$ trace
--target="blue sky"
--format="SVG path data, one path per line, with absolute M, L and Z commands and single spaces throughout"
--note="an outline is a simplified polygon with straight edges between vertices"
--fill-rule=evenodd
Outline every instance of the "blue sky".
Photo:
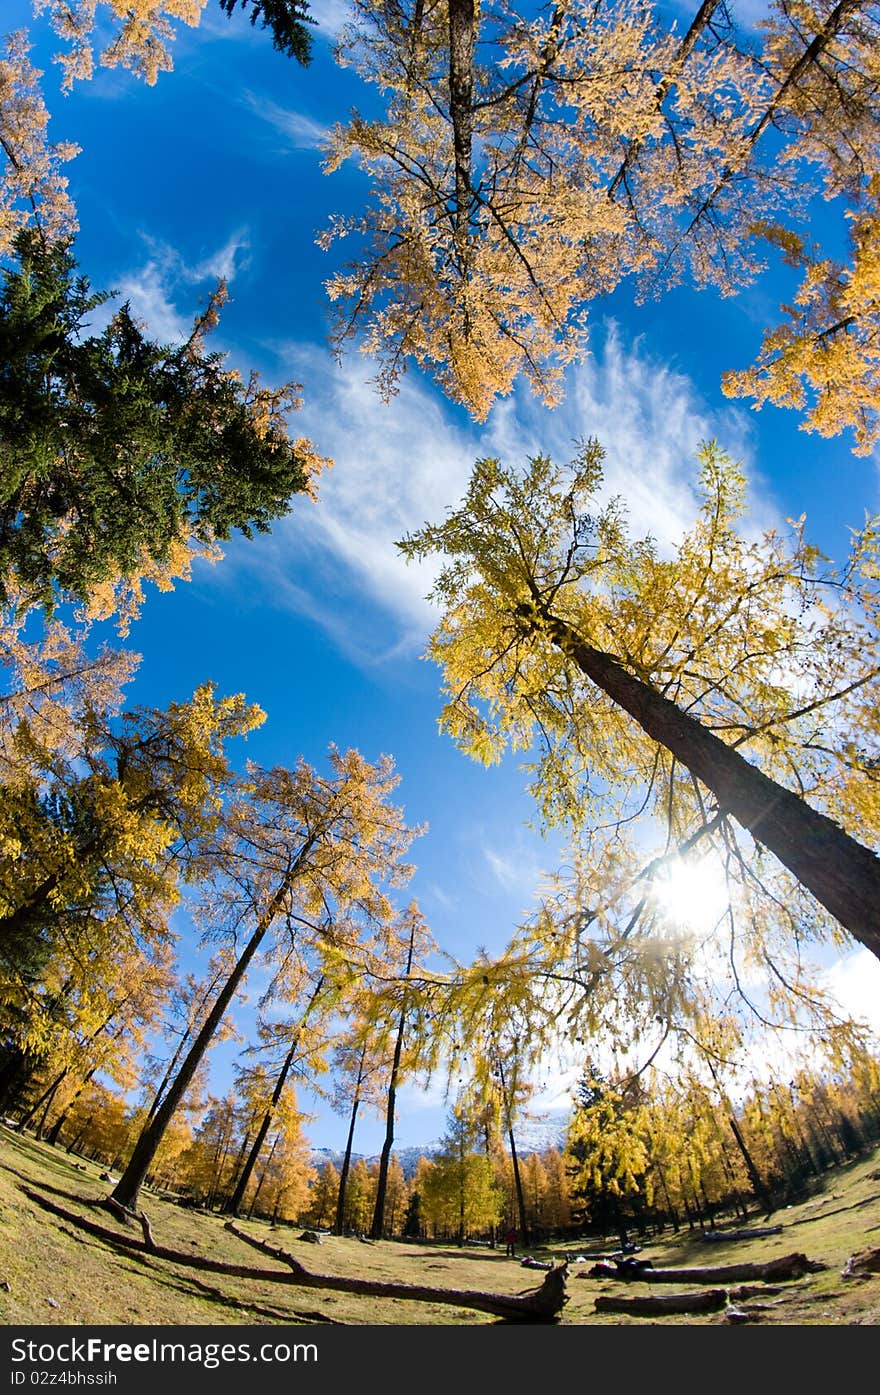
M 398 793 L 410 822 L 430 825 L 412 851 L 418 869 L 411 887 L 439 943 L 463 959 L 481 945 L 499 949 L 531 904 L 543 868 L 554 871 L 559 851 L 526 826 L 533 812 L 515 762 L 489 770 L 474 766 L 438 733 L 439 677 L 420 657 L 433 618 L 424 598 L 431 577 L 399 559 L 393 542 L 459 499 L 475 457 L 497 453 L 513 461 L 539 449 L 568 459 L 577 439 L 596 434 L 608 449 L 608 490 L 627 496 L 633 528 L 671 541 L 692 516 L 695 447 L 712 436 L 749 466 L 755 519 L 767 524 L 806 512 L 811 537 L 832 555 L 841 556 L 849 530 L 878 508 L 877 459 L 855 457 L 846 438 L 827 442 L 799 430 L 796 416 L 767 406 L 759 415 L 722 397 L 721 371 L 748 365 L 793 283 L 781 268 L 735 298 L 679 290 L 637 307 L 628 288 L 593 306 L 591 355 L 568 374 L 565 401 L 551 412 L 519 389 L 477 426 L 413 369 L 390 404 L 380 402 L 369 380 L 375 369 L 353 348 L 338 366 L 327 347 L 328 305 L 323 287 L 346 247 L 322 253 L 314 240 L 332 212 L 356 210 L 366 184 L 355 169 L 324 175 L 319 146 L 327 127 L 370 99 L 354 75 L 336 68 L 329 43 L 343 7 L 315 0 L 315 60 L 306 70 L 285 59 L 240 14 L 229 21 L 211 0 L 200 28 L 178 32 L 174 70 L 150 89 L 126 73 L 102 71 L 65 97 L 50 58 L 56 44 L 24 0 L 4 0 L 6 27 L 31 27 L 52 118 L 49 135 L 83 147 L 67 170 L 81 225 L 75 254 L 96 287 L 116 288 L 161 339 L 182 335 L 219 274 L 229 279 L 231 295 L 214 342 L 242 369 L 256 367 L 269 382 L 301 381 L 305 405 L 293 427 L 337 462 L 321 483 L 319 504 L 301 500 L 268 537 L 231 543 L 221 564 L 198 567 L 193 581 L 169 595 L 152 594 L 128 641 L 144 657 L 130 700 L 159 705 L 186 697 L 207 678 L 262 705 L 269 719 L 249 740 L 246 754 L 263 763 L 323 762 L 329 744 L 394 755 L 402 780 Z M 401 1147 L 429 1142 L 443 1132 L 445 1111 L 436 1094 L 410 1089 L 403 1096 L 396 1136 Z M 315 1146 L 339 1146 L 346 1124 L 321 1107 L 309 1133 Z M 877 963 L 862 955 L 834 972 L 880 986 Z M 383 1133 L 379 1120 L 365 1119 L 355 1143 L 360 1152 L 376 1151 Z

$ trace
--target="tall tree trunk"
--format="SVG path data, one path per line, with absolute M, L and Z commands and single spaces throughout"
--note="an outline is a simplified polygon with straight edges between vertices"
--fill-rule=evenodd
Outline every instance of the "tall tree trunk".
M 801 1151 L 808 1164 L 810 1171 L 817 1180 L 821 1175 L 821 1170 L 818 1165 L 802 1128 L 795 1102 L 790 1089 L 788 1095 L 791 1106 L 791 1113 L 794 1127 Z
M 680 1225 L 678 1213 L 672 1202 L 666 1180 L 664 1171 L 659 1163 L 656 1160 L 654 1164 L 658 1174 L 666 1201 L 667 1213 L 674 1230 L 677 1234 L 680 1229 Z
M 111 1195 L 116 1203 L 128 1209 L 136 1209 L 139 1192 L 167 1128 L 195 1074 L 213 1038 L 255 955 L 282 906 L 286 895 L 311 845 L 307 844 L 276 891 L 215 1001 L 171 1085 L 152 1117 L 144 1126 L 121 1178 Z
M 203 1202 L 208 1209 L 213 1209 L 220 1191 L 226 1162 L 229 1156 L 234 1129 L 234 1115 L 230 1113 L 222 1127 L 215 1150 L 210 1188 Z
M 253 1116 L 243 1136 L 234 1161 L 231 1174 L 231 1183 L 233 1187 L 238 1176 L 240 1169 L 252 1143 L 252 1136 L 251 1127 L 254 1121 Z M 227 1212 L 231 1198 L 231 1191 L 227 1191 L 221 1210 Z
M 775 1210 L 773 1199 L 769 1192 L 753 1159 L 738 1125 L 733 1112 L 729 1108 L 729 1122 L 743 1158 L 757 1199 L 764 1207 L 768 1216 Z
M 475 39 L 475 0 L 449 0 L 449 69 L 450 115 L 452 127 L 455 173 L 455 203 L 454 220 L 461 255 L 466 244 L 471 194 L 473 59 Z
M 22 1134 L 36 1116 L 41 1107 L 45 1106 L 44 1113 L 44 1119 L 47 1112 L 57 1091 L 69 1073 L 70 1067 L 64 1067 L 53 1079 L 17 1122 L 16 1131 Z M 38 1137 L 40 1130 L 40 1124 L 35 1131 Z
M 690 772 L 715 794 L 722 812 L 730 814 L 781 862 L 851 934 L 880 959 L 880 861 L 873 851 L 854 840 L 837 824 L 752 765 L 719 738 L 646 683 L 627 672 L 616 659 L 586 643 L 569 625 L 546 611 L 541 616 L 554 643 L 650 736 L 673 754 Z M 527 605 L 518 609 L 520 616 L 535 623 L 536 609 Z
M 54 1146 L 65 1120 L 86 1086 L 95 1075 L 99 1067 L 100 1062 L 90 1068 L 80 1084 L 45 1137 L 46 1141 Z M 113 1011 L 88 1039 L 86 1047 L 92 1044 L 106 1029 L 114 1019 L 127 999 L 115 1006 Z M 42 1134 L 46 1115 L 58 1086 L 69 1073 L 69 1068 L 63 1071 L 55 1083 L 42 1121 L 36 1132 L 39 1138 Z M 125 1027 L 121 1024 L 110 1039 L 117 1042 L 124 1033 Z
M 502 1092 L 502 1097 L 516 1191 L 522 1241 L 523 1246 L 529 1246 L 529 1230 L 526 1205 L 523 1185 L 514 1135 L 511 1108 L 502 1064 L 499 1057 L 498 1064 L 498 1069 Z
M 465 1182 L 465 1150 L 463 1137 L 459 1143 L 459 1218 L 457 1240 L 458 1245 L 462 1247 L 465 1241 L 466 1221 Z
M 354 1134 L 357 1115 L 361 1101 L 360 1096 L 366 1050 L 365 1047 L 361 1059 L 352 1107 L 346 1145 L 339 1180 L 334 1233 L 340 1236 L 344 1234 L 345 1224 L 345 1203 L 348 1177 L 350 1168 Z
M 97 1071 L 98 1067 L 94 1066 L 87 1073 L 69 1101 L 63 1108 L 46 1136 L 45 1141 L 53 1146 L 57 1143 L 60 1133 L 74 1106 Z
M 46 1104 L 43 1119 L 35 1131 L 39 1137 L 49 1107 L 56 1092 L 71 1071 L 69 1064 L 63 1068 L 18 1122 L 16 1131 L 21 1132 L 30 1124 L 42 1105 Z M 129 999 L 127 997 L 115 1005 L 110 1013 L 80 1047 L 85 1052 L 108 1027 Z M 118 1038 L 121 1032 L 114 1034 Z
M 718 1093 L 719 1099 L 728 1116 L 728 1120 L 746 1167 L 756 1199 L 764 1206 L 769 1216 L 775 1208 L 773 1199 L 749 1150 L 738 1124 L 731 1104 L 724 1091 L 716 1071 L 710 1059 L 706 1056 L 706 1063 Z
M 380 1157 L 375 1204 L 370 1236 L 374 1239 L 381 1239 L 384 1233 L 385 1205 L 388 1171 L 394 1138 L 396 1091 L 400 1069 L 407 1012 L 407 1005 L 405 999 L 399 1018 L 389 1083 L 386 1111 L 386 1130 Z M 416 921 L 412 920 L 405 972 L 407 978 L 411 971 L 414 952 Z
M 248 1218 L 253 1216 L 258 1198 L 268 1174 L 272 1159 L 276 1150 L 280 1135 L 276 1135 L 269 1153 L 266 1164 L 261 1173 L 251 1201 L 248 1213 Z M 276 1202 L 273 1218 L 273 1224 L 277 1217 L 280 1195 Z
M 402 1011 L 399 1022 L 389 1082 L 386 1109 L 386 1129 L 381 1152 L 374 1210 L 370 1233 L 372 1239 L 381 1239 L 384 1232 L 384 1216 L 388 1169 L 393 1146 L 396 1103 L 396 1093 L 403 1042 L 405 1019 L 405 1013 Z
M 95 1118 L 94 1111 L 85 1121 L 71 1142 L 66 1149 L 66 1153 L 69 1154 L 76 1152 L 78 1146 L 88 1131 Z
M 246 1190 L 262 1149 L 289 1073 L 298 1049 L 302 1031 L 310 1012 L 322 990 L 325 978 L 321 976 L 303 1013 L 276 1081 L 270 1101 L 259 1127 L 255 1138 L 225 1210 L 229 1214 L 237 1216 L 242 1205 Z
M 221 976 L 219 970 L 204 987 L 196 999 L 180 1040 L 169 1061 L 161 1081 L 156 1090 L 147 1115 L 148 1120 L 152 1119 L 158 1109 L 166 1089 L 173 1075 L 186 1044 L 190 1039 L 200 1012 L 220 980 Z

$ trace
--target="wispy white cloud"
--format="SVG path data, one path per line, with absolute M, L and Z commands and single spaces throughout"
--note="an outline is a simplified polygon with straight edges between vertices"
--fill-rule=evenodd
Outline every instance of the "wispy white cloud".
M 178 257 L 176 263 L 179 267 L 182 278 L 194 284 L 199 284 L 206 280 L 230 280 L 247 268 L 250 258 L 250 240 L 246 229 L 238 229 L 231 234 L 224 245 L 192 265 L 188 265 Z
M 121 302 L 130 302 L 133 314 L 146 324 L 151 335 L 164 343 L 174 343 L 185 339 L 191 327 L 191 319 L 180 313 L 169 297 L 166 279 L 156 262 L 150 262 L 138 270 L 132 271 L 117 279 L 116 286 Z
M 327 352 L 312 346 L 279 346 L 286 374 L 303 384 L 304 409 L 290 423 L 295 433 L 309 436 L 321 452 L 334 458 L 334 467 L 320 479 L 320 505 L 313 509 L 297 502 L 290 516 L 275 525 L 271 538 L 261 540 L 259 549 L 241 547 L 229 553 L 225 580 L 234 582 L 234 564 L 259 570 L 254 579 L 275 606 L 288 603 L 320 622 L 323 614 L 341 643 L 340 626 L 347 628 L 349 652 L 369 664 L 402 650 L 418 651 L 437 616 L 425 599 L 436 573 L 436 565 L 407 565 L 395 544 L 406 533 L 437 517 L 463 493 L 478 446 L 474 434 L 458 425 L 441 402 L 415 380 L 404 380 L 399 395 L 390 403 L 380 402 L 363 361 L 356 357 L 336 366 Z M 308 599 L 287 583 L 293 577 L 310 591 Z
M 312 0 L 310 7 L 316 21 L 315 37 L 335 41 L 346 24 L 352 22 L 355 17 L 354 7 L 345 0 Z
M 531 901 L 536 897 L 540 886 L 547 877 L 547 869 L 538 862 L 532 849 L 524 844 L 518 843 L 504 853 L 484 841 L 480 848 L 482 859 L 495 881 L 505 892 L 522 894 Z
M 444 910 L 449 911 L 453 911 L 457 909 L 459 905 L 459 898 L 440 886 L 438 882 L 434 881 L 429 884 L 427 888 L 427 894 L 431 900 Z
M 193 262 L 187 261 L 175 248 L 144 236 L 150 255 L 144 264 L 115 278 L 115 288 L 119 297 L 109 306 L 108 315 L 118 303 L 128 301 L 136 317 L 146 323 L 150 334 L 161 341 L 175 343 L 185 339 L 190 333 L 196 308 L 193 304 L 191 287 L 220 280 L 231 281 L 247 264 L 249 241 L 246 230 L 240 229 L 231 234 L 224 245 Z
M 687 375 L 663 363 L 647 351 L 641 337 L 627 345 L 615 321 L 605 321 L 603 339 L 595 332 L 595 351 L 568 373 L 564 404 L 550 412 L 522 391 L 496 407 L 489 419 L 489 452 L 510 460 L 545 452 L 562 461 L 573 458 L 579 442 L 595 437 L 605 450 L 603 497 L 619 495 L 625 500 L 631 527 L 635 535 L 651 534 L 661 547 L 671 548 L 694 519 L 697 504 L 695 458 L 700 445 L 714 439 L 733 457 L 750 461 L 751 426 L 747 413 L 734 405 L 715 412 L 709 407 Z M 752 465 L 753 490 L 752 509 L 757 526 L 764 526 L 768 510 Z
M 287 148 L 302 150 L 321 150 L 329 136 L 329 128 L 305 114 L 296 110 L 283 107 L 267 99 L 263 95 L 246 91 L 242 100 L 257 116 L 284 137 Z
M 449 1090 L 447 1077 L 442 1070 L 437 1070 L 427 1079 L 419 1079 L 407 1082 L 401 1086 L 397 1096 L 401 1114 L 441 1109 L 449 1102 Z
M 542 407 L 524 390 L 496 407 L 481 431 L 415 376 L 403 378 L 398 395 L 388 404 L 379 399 L 370 378 L 371 362 L 354 353 L 336 365 L 325 350 L 296 343 L 276 346 L 288 374 L 303 384 L 304 408 L 292 425 L 337 462 L 321 482 L 319 508 L 306 514 L 298 505 L 257 551 L 238 550 L 242 564 L 261 568 L 263 584 L 274 605 L 286 599 L 303 609 L 302 581 L 293 591 L 284 584 L 287 576 L 303 577 L 303 554 L 319 567 L 320 591 L 313 587 L 309 611 L 317 619 L 327 599 L 349 598 L 350 605 L 329 607 L 337 641 L 340 624 L 347 625 L 352 653 L 360 647 L 368 663 L 404 648 L 420 649 L 437 616 L 424 599 L 437 573 L 436 561 L 418 565 L 404 563 L 395 543 L 427 522 L 437 522 L 463 496 L 475 458 L 496 454 L 513 465 L 542 450 L 563 461 L 574 456 L 577 441 L 595 435 L 607 448 L 605 494 L 625 497 L 634 534 L 651 533 L 661 546 L 671 547 L 693 521 L 697 510 L 695 454 L 701 442 L 714 437 L 736 457 L 749 456 L 748 417 L 734 406 L 714 415 L 686 376 L 656 362 L 639 341 L 627 345 L 611 323 L 594 356 L 570 372 L 564 404 L 552 411 Z M 372 603 L 371 639 L 364 645 L 362 601 Z M 757 490 L 754 503 L 762 527 L 772 511 Z M 377 651 L 376 626 L 384 635 Z

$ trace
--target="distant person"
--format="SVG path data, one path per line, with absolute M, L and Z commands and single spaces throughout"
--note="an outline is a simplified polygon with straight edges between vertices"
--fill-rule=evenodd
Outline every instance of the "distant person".
M 512 1228 L 507 1232 L 506 1239 L 506 1256 L 515 1257 L 516 1241 L 517 1237 L 516 1230 Z

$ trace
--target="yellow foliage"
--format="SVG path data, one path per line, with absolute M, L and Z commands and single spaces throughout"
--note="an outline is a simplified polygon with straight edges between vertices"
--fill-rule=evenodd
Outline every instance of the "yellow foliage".
M 160 72 L 172 70 L 172 60 L 169 46 L 174 37 L 173 20 L 193 28 L 198 25 L 207 0 L 33 0 L 36 15 L 47 13 L 53 28 L 66 46 L 57 56 L 64 72 L 64 86 L 68 91 L 77 79 L 89 78 L 93 75 L 95 59 L 93 36 L 99 25 L 110 21 L 112 37 L 97 57 L 102 66 L 128 68 L 151 85 L 155 83 Z
M 859 218 L 866 181 L 877 164 L 880 31 L 874 6 L 854 0 L 836 6 L 829 0 L 773 0 L 760 36 L 715 23 L 712 6 L 701 6 L 685 33 L 646 0 L 618 0 L 602 7 L 578 0 L 542 11 L 476 6 L 472 21 L 453 0 L 395 5 L 356 0 L 352 22 L 342 33 L 337 57 L 382 93 L 384 113 L 372 121 L 356 113 L 329 138 L 328 172 L 353 158 L 370 178 L 371 196 L 361 217 L 332 219 L 319 245 L 352 235 L 358 240 L 354 259 L 326 283 L 337 307 L 337 347 L 361 330 L 361 350 L 378 358 L 380 390 L 391 394 L 410 359 L 434 374 L 446 392 L 480 420 L 522 373 L 548 406 L 560 400 L 563 368 L 586 351 L 588 303 L 634 276 L 643 295 L 684 276 L 729 295 L 764 268 L 750 228 L 778 226 L 774 241 L 794 247 L 796 235 L 777 215 L 798 216 L 809 197 L 844 195 Z
M 71 236 L 76 230 L 76 215 L 68 191 L 68 181 L 61 173 L 61 166 L 78 153 L 78 148 L 69 142 L 47 143 L 46 134 L 49 117 L 39 89 L 40 72 L 28 60 L 29 46 L 26 33 L 19 31 L 6 36 L 4 56 L 0 57 L 0 257 L 9 254 L 16 232 L 36 219 L 48 240 L 59 240 Z
M 340 303 L 338 343 L 362 326 L 362 349 L 380 359 L 379 387 L 390 394 L 409 358 L 434 372 L 445 391 L 480 420 L 523 372 L 546 404 L 560 400 L 562 368 L 586 350 L 585 302 L 615 287 L 624 276 L 656 270 L 676 231 L 680 210 L 699 201 L 736 157 L 748 117 L 735 97 L 754 84 L 754 70 L 732 47 L 715 45 L 708 30 L 686 46 L 643 0 L 623 0 L 603 8 L 577 2 L 530 18 L 477 6 L 474 48 L 467 58 L 474 95 L 465 109 L 453 91 L 448 69 L 452 5 L 394 7 L 359 0 L 352 25 L 343 33 L 337 56 L 384 92 L 386 118 L 371 122 L 357 114 L 333 132 L 327 158 L 328 172 L 353 157 L 370 176 L 373 194 L 362 218 L 332 220 L 319 244 L 355 233 L 363 245 L 354 261 L 326 283 L 331 299 Z M 701 280 L 714 280 L 739 261 L 736 238 L 726 239 L 723 257 L 695 243 L 694 266 Z
M 788 321 L 765 335 L 760 356 L 752 369 L 725 374 L 723 388 L 729 396 L 749 396 L 756 410 L 766 403 L 806 411 L 800 428 L 830 437 L 850 428 L 854 433 L 856 454 L 868 454 L 880 439 L 880 173 L 873 177 L 859 209 L 848 212 L 853 257 L 849 266 L 825 260 L 810 260 L 804 252 L 798 259 L 806 267 L 803 282 L 791 308 L 786 306 Z
M 806 540 L 804 520 L 760 535 L 744 526 L 745 480 L 740 469 L 714 445 L 702 449 L 697 516 L 674 551 L 663 554 L 652 539 L 631 537 L 620 501 L 602 502 L 602 449 L 591 441 L 568 468 L 538 456 L 518 471 L 493 460 L 477 461 L 466 497 L 443 521 L 402 541 L 406 557 L 442 556 L 433 596 L 443 612 L 428 651 L 443 671 L 442 727 L 464 751 L 482 761 L 523 751 L 542 820 L 571 831 L 571 864 L 501 956 L 476 963 L 433 990 L 432 1007 L 444 993 L 470 1038 L 491 1012 L 527 1015 L 530 1035 L 550 1016 L 577 1037 L 605 1032 L 624 1045 L 679 1030 L 692 1030 L 702 982 L 747 1005 L 749 984 L 760 982 L 763 1011 L 776 1021 L 832 1032 L 835 1008 L 800 958 L 807 940 L 842 937 L 838 923 L 719 806 L 719 798 L 578 662 L 578 645 L 613 662 L 652 693 L 662 695 L 761 770 L 870 845 L 880 836 L 878 678 L 878 528 L 875 520 L 853 537 L 850 555 L 835 567 Z M 691 921 L 657 894 L 668 873 L 701 870 L 714 895 L 690 894 Z

